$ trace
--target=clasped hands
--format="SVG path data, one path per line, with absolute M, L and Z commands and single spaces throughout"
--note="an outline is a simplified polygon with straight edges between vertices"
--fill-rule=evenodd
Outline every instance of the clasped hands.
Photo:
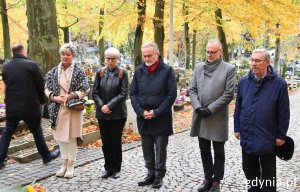
M 75 92 L 71 92 L 71 93 L 64 95 L 54 96 L 54 94 L 52 100 L 57 103 L 61 105 L 67 106 L 65 105 L 67 105 L 67 101 L 71 100 L 72 99 L 78 98 L 78 96 Z
M 108 105 L 104 105 L 101 107 L 101 111 L 106 114 L 110 114 L 112 112 L 109 108 Z
M 154 112 L 153 110 L 147 111 L 146 109 L 143 114 L 144 119 L 153 119 L 155 117 Z
M 206 117 L 210 115 L 211 113 L 211 111 L 207 108 L 209 107 L 200 107 L 195 110 L 201 117 Z
M 61 105 L 67 106 L 66 105 L 66 104 L 69 99 L 69 94 L 65 95 L 53 96 L 53 101 Z

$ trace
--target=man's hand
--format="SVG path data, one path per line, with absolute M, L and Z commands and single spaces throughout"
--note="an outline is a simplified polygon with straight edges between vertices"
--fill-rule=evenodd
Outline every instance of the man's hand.
M 236 139 L 240 140 L 240 132 L 235 132 L 234 134 L 236 138 Z
M 210 115 L 211 113 L 211 111 L 207 108 L 209 107 L 200 107 L 196 109 L 196 112 L 202 117 L 206 117 Z
M 144 119 L 151 119 L 155 117 L 153 110 L 147 111 L 146 109 L 143 114 Z
M 278 146 L 282 146 L 285 142 L 285 141 L 280 139 L 276 139 L 276 141 L 275 145 Z
M 108 105 L 104 105 L 101 107 L 101 111 L 106 114 L 108 114 L 112 112 L 109 108 Z

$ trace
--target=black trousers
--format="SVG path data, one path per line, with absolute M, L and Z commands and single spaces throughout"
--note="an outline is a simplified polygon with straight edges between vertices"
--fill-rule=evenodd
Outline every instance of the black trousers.
M 276 157 L 275 153 L 270 154 L 266 155 L 250 155 L 243 151 L 242 154 L 242 165 L 247 181 L 248 192 L 276 192 Z
M 120 172 L 121 168 L 122 158 L 122 144 L 121 142 L 122 138 L 122 134 L 126 119 L 110 120 L 106 120 L 98 119 L 98 121 L 100 128 L 100 132 L 103 145 L 102 144 L 102 149 L 104 156 L 105 162 L 104 167 L 107 172 Z
M 32 134 L 38 151 L 42 158 L 49 158 L 50 154 L 49 150 L 46 144 L 41 126 L 41 118 L 37 117 L 38 118 L 23 119 Z M 0 141 L 0 163 L 5 161 L 3 160 L 5 160 L 7 156 L 8 150 L 12 136 L 16 130 L 19 122 L 22 119 L 15 118 L 17 119 L 6 119 L 6 126 L 2 134 Z
M 225 142 L 220 142 L 208 140 L 198 137 L 200 150 L 203 167 L 205 179 L 209 180 L 218 181 L 222 180 L 224 175 L 225 157 L 225 152 L 224 148 Z M 211 143 L 213 144 L 214 154 L 214 161 L 213 163 L 211 148 Z
M 167 147 L 168 143 L 168 136 L 158 136 L 146 134 L 145 135 L 141 135 L 142 145 L 143 154 L 145 163 L 145 167 L 149 170 L 154 170 L 155 172 L 155 177 L 158 178 L 162 178 L 165 176 L 166 170 Z

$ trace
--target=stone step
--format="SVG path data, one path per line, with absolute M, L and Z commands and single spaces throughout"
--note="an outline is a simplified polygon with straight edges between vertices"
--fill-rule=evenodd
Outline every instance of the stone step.
M 8 150 L 8 154 L 14 153 L 21 150 L 35 146 L 35 142 L 33 138 L 32 134 L 27 134 L 29 135 L 23 136 L 18 136 L 11 140 L 11 142 Z M 53 139 L 52 129 L 49 127 L 45 128 L 43 128 L 44 133 L 45 141 L 49 141 L 49 140 Z M 85 127 L 91 125 L 91 122 L 85 122 L 84 124 L 83 122 L 83 127 Z M 42 125 L 47 126 L 49 125 L 45 123 L 41 123 L 43 124 Z M 29 133 L 29 131 L 27 132 Z
M 27 147 L 23 149 L 10 154 L 9 153 L 9 157 L 10 157 L 17 161 L 21 163 L 25 163 L 41 158 L 41 157 L 38 152 L 34 142 L 33 140 L 33 144 L 31 147 Z M 84 141 L 83 145 L 86 145 L 99 139 L 100 139 L 100 131 L 98 130 L 96 131 L 82 135 Z M 51 139 L 46 141 L 48 148 L 51 150 L 59 148 L 58 144 L 56 142 L 53 138 Z

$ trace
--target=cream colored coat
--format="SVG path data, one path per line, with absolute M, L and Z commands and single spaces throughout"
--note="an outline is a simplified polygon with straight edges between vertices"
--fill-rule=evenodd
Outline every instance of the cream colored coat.
M 69 138 L 74 138 L 81 137 L 82 133 L 83 115 L 83 111 L 73 111 L 69 110 L 66 106 L 62 105 L 60 105 L 60 107 L 56 124 L 56 128 L 53 134 L 54 134 L 54 139 L 61 142 L 69 142 Z M 68 92 L 68 83 L 71 79 L 70 73 L 70 68 L 69 66 L 66 70 L 62 67 L 59 81 L 60 87 L 60 91 L 61 95 L 66 95 Z M 81 99 L 87 95 L 87 93 L 79 91 L 76 91 L 76 93 L 79 97 Z M 48 89 L 45 89 L 45 93 L 49 99 L 50 92 Z

